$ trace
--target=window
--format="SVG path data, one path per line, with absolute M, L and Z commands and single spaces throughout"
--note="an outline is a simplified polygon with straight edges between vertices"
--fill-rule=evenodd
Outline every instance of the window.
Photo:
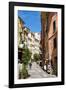
M 56 21 L 54 21 L 53 24 L 53 32 L 57 31 L 56 30 Z
M 55 37 L 54 42 L 54 48 L 58 47 L 57 46 L 57 41 Z

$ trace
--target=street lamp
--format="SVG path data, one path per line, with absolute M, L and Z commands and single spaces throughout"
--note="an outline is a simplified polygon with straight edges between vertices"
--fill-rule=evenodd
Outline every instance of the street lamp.
M 19 47 L 19 48 L 23 48 L 24 44 L 20 44 Z

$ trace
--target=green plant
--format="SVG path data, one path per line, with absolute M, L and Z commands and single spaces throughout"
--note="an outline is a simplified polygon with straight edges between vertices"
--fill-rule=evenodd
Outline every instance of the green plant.
M 21 77 L 22 78 L 24 79 L 28 77 L 28 72 L 26 68 L 26 65 L 23 64 L 22 70 Z
M 22 61 L 23 59 L 23 64 L 28 65 L 29 60 L 30 62 L 31 57 L 31 53 L 27 47 L 24 47 L 23 50 Z
M 40 55 L 36 53 L 34 55 L 34 59 L 37 63 L 38 60 L 40 60 Z
M 26 78 L 29 76 L 27 68 L 27 66 L 31 58 L 31 53 L 27 47 L 26 48 L 24 44 L 22 55 L 22 60 L 23 66 L 22 67 L 21 78 L 25 79 Z

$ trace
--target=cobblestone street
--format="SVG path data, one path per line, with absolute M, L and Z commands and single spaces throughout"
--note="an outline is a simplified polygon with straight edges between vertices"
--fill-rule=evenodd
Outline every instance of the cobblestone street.
M 33 62 L 32 65 L 31 70 L 29 66 L 28 67 L 28 72 L 30 76 L 29 78 L 46 78 L 53 77 L 57 77 L 54 75 L 49 74 L 42 70 L 40 66 L 35 62 Z

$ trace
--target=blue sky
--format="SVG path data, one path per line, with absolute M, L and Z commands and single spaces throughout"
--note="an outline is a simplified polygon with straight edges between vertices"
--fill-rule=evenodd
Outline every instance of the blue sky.
M 18 10 L 18 16 L 22 18 L 22 19 L 25 23 L 25 26 L 29 28 L 32 32 L 40 32 L 41 30 L 41 21 L 40 12 L 38 11 L 26 11 Z

